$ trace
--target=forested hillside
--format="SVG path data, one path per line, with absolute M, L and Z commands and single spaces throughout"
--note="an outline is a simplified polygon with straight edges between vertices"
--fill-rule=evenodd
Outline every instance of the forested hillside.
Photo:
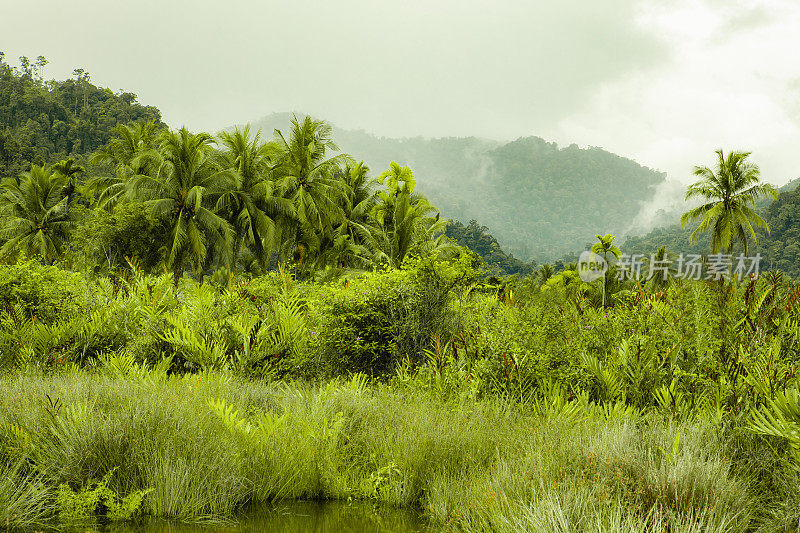
M 114 93 L 111 89 L 97 87 L 90 82 L 90 74 L 82 69 L 75 69 L 73 79 L 45 81 L 46 58 L 39 56 L 35 61 L 21 56 L 19 67 L 13 67 L 5 61 L 4 53 L 0 52 L 0 177 L 14 177 L 30 168 L 31 164 L 44 165 L 70 156 L 79 158 L 96 150 L 109 141 L 112 128 L 119 124 L 140 120 L 154 120 L 160 123 L 160 113 L 157 108 L 136 103 L 136 95 L 129 92 Z
M 486 225 L 504 249 L 523 260 L 545 261 L 583 248 L 590 236 L 600 231 L 621 235 L 628 229 L 643 205 L 653 197 L 655 187 L 666 177 L 633 161 L 594 147 L 583 150 L 574 144 L 564 148 L 535 137 L 522 138 L 506 144 L 478 138 L 454 138 L 428 139 L 420 137 L 402 139 L 380 138 L 364 132 L 334 128 L 334 135 L 341 149 L 364 159 L 371 168 L 385 168 L 392 159 L 413 168 L 421 190 L 442 212 L 444 217 L 464 222 L 475 219 Z M 252 123 L 254 128 L 260 128 L 268 135 L 275 128 L 285 129 L 291 115 L 285 113 L 270 115 Z
M 466 226 L 458 221 L 448 222 L 445 232 L 446 236 L 453 240 L 458 244 L 469 248 L 480 255 L 486 263 L 490 273 L 502 275 L 510 275 L 514 274 L 527 275 L 532 273 L 536 267 L 535 263 L 526 263 L 504 252 L 496 239 L 492 236 L 487 227 L 479 225 L 474 219 Z

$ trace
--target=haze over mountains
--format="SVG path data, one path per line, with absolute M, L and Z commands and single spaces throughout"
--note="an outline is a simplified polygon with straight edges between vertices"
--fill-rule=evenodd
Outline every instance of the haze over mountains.
M 429 139 L 421 137 L 399 139 L 378 137 L 361 130 L 345 130 L 334 126 L 333 136 L 341 150 L 368 164 L 376 177 L 394 160 L 414 170 L 420 191 L 427 195 L 446 217 L 468 223 L 472 218 L 487 227 L 505 249 L 523 260 L 548 261 L 583 248 L 599 232 L 623 236 L 637 226 L 643 231 L 653 222 L 653 216 L 641 217 L 644 206 L 648 213 L 657 191 L 666 187 L 665 174 L 645 167 L 636 162 L 595 147 L 583 149 L 574 144 L 562 147 L 537 137 L 524 137 L 508 143 L 474 137 Z M 288 113 L 275 113 L 250 123 L 253 129 L 261 129 L 264 137 L 269 138 L 275 128 L 286 131 L 292 115 Z M 674 215 L 666 219 L 674 222 Z

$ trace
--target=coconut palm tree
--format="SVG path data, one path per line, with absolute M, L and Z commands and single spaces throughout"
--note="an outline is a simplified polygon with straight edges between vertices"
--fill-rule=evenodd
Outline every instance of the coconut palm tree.
M 0 209 L 5 216 L 5 222 L 0 235 L 7 240 L 0 250 L 0 256 L 9 257 L 22 253 L 28 256 L 39 256 L 43 262 L 50 264 L 61 255 L 73 226 L 67 207 L 66 189 L 68 185 L 68 179 L 60 173 L 52 173 L 42 167 L 33 165 L 29 172 L 24 173 L 19 182 L 12 178 L 5 178 L 0 185 Z
M 289 200 L 293 210 L 288 253 L 297 256 L 297 246 L 301 245 L 306 251 L 318 249 L 322 237 L 332 238 L 332 226 L 343 219 L 341 206 L 346 189 L 337 175 L 353 160 L 349 155 L 343 154 L 327 157 L 329 151 L 337 151 L 338 147 L 333 141 L 331 127 L 323 121 L 311 119 L 308 115 L 301 121 L 295 116 L 292 120 L 288 141 L 281 131 L 275 129 L 275 138 L 272 144 L 274 164 L 272 173 L 278 195 Z
M 213 156 L 212 137 L 206 133 L 191 134 L 185 127 L 176 132 L 164 131 L 159 137 L 156 170 L 152 175 L 138 173 L 128 181 L 131 196 L 151 207 L 153 214 L 158 217 L 166 217 L 170 223 L 169 238 L 164 248 L 166 266 L 173 271 L 175 288 L 187 264 L 191 264 L 201 277 L 209 246 L 213 247 L 219 256 L 228 264 L 233 247 L 234 232 L 230 224 L 210 208 L 224 191 L 236 188 L 237 174 L 229 169 L 222 169 Z
M 370 246 L 374 251 L 375 261 L 387 263 L 398 269 L 409 254 L 427 255 L 436 251 L 447 253 L 454 253 L 459 249 L 444 234 L 446 221 L 440 218 L 440 213 L 424 196 L 414 193 L 415 182 L 411 168 L 400 166 L 397 162 L 392 162 L 390 168 L 381 175 L 379 179 L 387 188 L 378 192 L 378 202 L 373 211 L 374 222 L 371 231 Z
M 759 167 L 747 160 L 751 152 L 730 152 L 726 158 L 722 149 L 715 151 L 718 158 L 715 170 L 702 166 L 695 167 L 693 174 L 701 179 L 688 187 L 685 199 L 701 198 L 705 203 L 683 214 L 681 218 L 682 227 L 689 223 L 700 220 L 700 224 L 692 233 L 690 239 L 693 244 L 700 235 L 711 229 L 711 245 L 713 254 L 725 249 L 729 254 L 738 240 L 741 244 L 746 255 L 748 248 L 747 232 L 756 243 L 758 241 L 753 226 L 763 227 L 769 234 L 769 225 L 750 207 L 762 196 L 778 197 L 774 186 L 760 182 Z
M 352 241 L 357 244 L 362 245 L 368 242 L 371 214 L 377 204 L 377 197 L 374 185 L 381 182 L 377 179 L 369 177 L 369 169 L 363 161 L 353 166 L 348 166 L 342 176 L 344 191 L 343 202 L 341 206 L 343 218 L 342 222 L 337 228 L 337 233 L 349 235 Z
M 220 154 L 222 168 L 232 168 L 238 175 L 234 188 L 224 192 L 217 202 L 217 212 L 225 214 L 235 232 L 233 255 L 233 265 L 237 263 L 243 245 L 250 245 L 262 268 L 266 260 L 265 244 L 272 245 L 280 233 L 280 223 L 291 218 L 293 211 L 290 200 L 273 195 L 274 189 L 270 176 L 271 168 L 270 147 L 260 141 L 260 130 L 252 136 L 248 125 L 243 128 L 237 128 L 232 132 L 224 132 L 220 134 L 220 144 L 227 150 Z
M 77 180 L 78 175 L 85 172 L 85 168 L 82 166 L 77 164 L 73 158 L 69 156 L 69 158 L 53 165 L 52 164 L 51 171 L 60 174 L 67 180 L 67 184 L 64 193 L 67 199 L 67 209 L 71 205 L 74 193 L 78 185 Z
M 101 208 L 110 209 L 127 194 L 127 183 L 133 176 L 151 174 L 157 170 L 152 166 L 158 159 L 155 153 L 160 126 L 155 120 L 150 121 L 141 121 L 117 126 L 112 130 L 115 134 L 106 146 L 96 152 L 90 159 L 91 164 L 109 166 L 112 171 L 111 175 L 94 177 L 87 182 L 88 188 L 96 194 L 96 202 Z

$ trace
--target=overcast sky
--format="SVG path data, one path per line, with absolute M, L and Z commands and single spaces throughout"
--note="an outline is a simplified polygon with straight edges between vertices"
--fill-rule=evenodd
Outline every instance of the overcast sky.
M 0 0 L 0 48 L 13 65 L 19 55 L 48 57 L 46 77 L 65 78 L 77 67 L 86 69 L 97 85 L 138 93 L 140 102 L 159 107 L 167 124 L 212 131 L 278 111 L 305 111 L 346 128 L 359 128 L 384 136 L 478 136 L 503 140 L 535 135 L 564 144 L 602 147 L 668 173 L 671 178 L 688 181 L 693 164 L 712 164 L 714 149 L 751 149 L 765 179 L 780 184 L 800 175 L 796 154 L 800 149 L 800 5 L 797 0 L 614 0 L 506 1 L 447 0 L 235 1 Z

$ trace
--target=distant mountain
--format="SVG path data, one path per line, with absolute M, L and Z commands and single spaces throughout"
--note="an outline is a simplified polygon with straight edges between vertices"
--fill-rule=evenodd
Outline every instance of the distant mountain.
M 506 143 L 473 137 L 431 139 L 420 137 L 398 139 L 379 137 L 363 131 L 345 130 L 334 126 L 334 138 L 342 150 L 367 163 L 375 176 L 386 169 L 392 160 L 411 167 L 415 174 L 419 190 L 428 196 L 445 217 L 467 223 L 474 218 L 486 225 L 503 248 L 523 260 L 547 261 L 584 248 L 596 233 L 613 233 L 620 236 L 627 231 L 643 206 L 652 199 L 656 187 L 664 181 L 665 175 L 640 165 L 633 161 L 595 147 L 583 149 L 574 144 L 563 148 L 537 137 L 522 138 Z M 286 130 L 292 114 L 280 112 L 250 123 L 252 128 L 261 128 L 267 138 L 276 129 Z

